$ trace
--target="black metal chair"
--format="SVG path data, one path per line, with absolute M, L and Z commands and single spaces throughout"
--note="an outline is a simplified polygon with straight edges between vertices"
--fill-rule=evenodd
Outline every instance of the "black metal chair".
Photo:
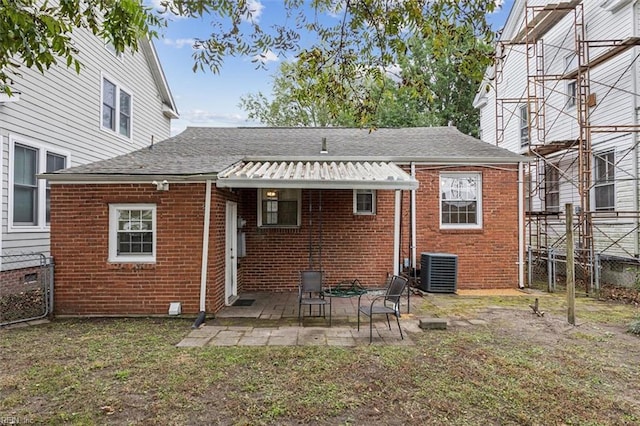
M 313 306 L 318 306 L 319 311 L 318 315 L 326 319 L 326 307 L 329 306 L 329 326 L 331 326 L 331 297 L 325 298 L 323 282 L 323 271 L 308 270 L 306 271 L 300 271 L 300 275 L 298 301 L 299 303 L 298 316 L 299 324 L 302 324 L 303 310 L 303 306 L 309 306 L 309 316 L 311 316 Z
M 372 340 L 373 315 L 382 314 L 386 315 L 388 326 L 390 330 L 391 328 L 389 317 L 390 314 L 395 316 L 402 340 L 404 339 L 401 327 L 399 322 L 400 312 L 400 301 L 401 297 L 404 292 L 407 285 L 407 279 L 399 276 L 392 276 L 383 295 L 374 297 L 371 302 L 361 306 L 360 300 L 362 296 L 359 297 L 358 304 L 358 332 L 360 329 L 360 313 L 370 317 L 370 344 Z

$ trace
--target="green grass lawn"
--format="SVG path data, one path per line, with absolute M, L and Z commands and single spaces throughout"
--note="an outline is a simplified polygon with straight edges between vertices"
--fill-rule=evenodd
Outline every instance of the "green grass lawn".
M 0 331 L 0 422 L 8 418 L 35 424 L 338 424 L 581 425 L 640 424 L 640 338 L 625 331 L 628 323 L 639 315 L 637 307 L 599 302 L 589 299 L 578 300 L 578 326 L 567 325 L 563 297 L 543 296 L 539 299 L 543 317 L 534 315 L 528 305 L 533 298 L 468 298 L 446 296 L 424 298 L 423 306 L 414 313 L 456 318 L 486 318 L 487 326 L 453 327 L 443 331 L 426 331 L 411 336 L 416 346 L 300 347 L 227 347 L 175 348 L 175 344 L 190 332 L 191 321 L 176 319 L 57 320 L 49 324 Z

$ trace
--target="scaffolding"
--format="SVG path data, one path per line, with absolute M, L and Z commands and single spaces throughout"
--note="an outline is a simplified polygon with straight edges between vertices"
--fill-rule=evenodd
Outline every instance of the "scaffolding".
M 577 260 L 582 269 L 593 275 L 594 231 L 598 226 L 593 221 L 599 217 L 631 218 L 636 228 L 628 230 L 626 235 L 634 234 L 637 241 L 640 212 L 632 210 L 617 211 L 593 209 L 591 197 L 594 186 L 594 170 L 592 144 L 592 136 L 597 133 L 629 133 L 633 135 L 634 149 L 638 142 L 637 133 L 640 129 L 636 120 L 632 123 L 591 124 L 592 113 L 610 92 L 598 97 L 591 90 L 591 74 L 592 70 L 632 48 L 640 45 L 640 36 L 616 40 L 591 40 L 587 38 L 585 10 L 582 0 L 573 0 L 544 5 L 526 0 L 522 27 L 512 38 L 498 42 L 494 73 L 496 145 L 505 143 L 505 130 L 514 117 L 520 124 L 520 139 L 523 153 L 531 157 L 531 161 L 525 167 L 527 193 L 526 232 L 529 246 L 535 253 L 548 253 L 566 243 L 566 236 L 557 232 L 558 227 L 551 226 L 550 221 L 562 221 L 564 213 L 558 203 L 551 208 L 547 206 L 549 200 L 559 201 L 559 181 L 569 182 L 574 188 L 575 197 L 574 208 Z M 513 54 L 525 54 L 527 83 L 522 92 L 516 96 L 501 97 L 501 87 L 505 85 L 503 68 L 506 61 Z M 550 127 L 568 113 L 549 102 L 550 97 L 567 94 L 566 86 L 573 89 L 571 102 L 575 102 L 575 129 L 571 138 L 556 140 L 551 137 Z M 560 25 L 567 28 L 564 46 L 545 44 L 545 35 Z M 555 60 L 560 49 L 570 52 L 571 61 L 562 65 L 563 72 L 552 72 L 546 61 Z M 612 246 L 620 243 L 620 235 L 609 235 L 599 231 L 599 238 Z M 594 290 L 592 277 L 585 277 L 585 291 L 589 293 Z M 617 168 L 626 155 L 635 155 L 632 148 L 628 153 L 620 156 L 611 166 Z M 632 252 L 627 253 L 629 257 L 638 259 L 638 244 L 636 240 Z M 531 208 L 534 197 L 539 197 L 541 209 L 535 211 Z M 545 57 L 545 47 L 557 53 L 553 58 Z

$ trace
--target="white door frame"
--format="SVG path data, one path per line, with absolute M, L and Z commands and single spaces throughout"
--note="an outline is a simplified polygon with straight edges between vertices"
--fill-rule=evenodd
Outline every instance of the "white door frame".
M 226 201 L 226 207 L 225 258 L 225 305 L 232 305 L 238 297 L 237 290 L 237 250 L 238 246 L 237 227 L 238 222 L 237 211 L 237 203 L 232 201 Z

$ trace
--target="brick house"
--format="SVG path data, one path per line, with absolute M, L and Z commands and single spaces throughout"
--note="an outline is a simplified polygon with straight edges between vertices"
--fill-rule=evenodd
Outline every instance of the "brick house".
M 213 315 L 243 292 L 297 290 L 298 271 L 317 267 L 325 271 L 328 284 L 355 278 L 370 286 L 379 286 L 387 275 L 418 264 L 423 251 L 457 254 L 457 289 L 515 288 L 523 284 L 523 243 L 521 174 L 524 157 L 464 135 L 453 127 L 364 130 L 340 128 L 191 128 L 167 140 L 129 154 L 44 175 L 51 184 L 51 250 L 56 263 L 55 308 L 57 315 L 165 315 L 171 302 L 181 302 L 183 314 L 195 314 L 204 311 Z

